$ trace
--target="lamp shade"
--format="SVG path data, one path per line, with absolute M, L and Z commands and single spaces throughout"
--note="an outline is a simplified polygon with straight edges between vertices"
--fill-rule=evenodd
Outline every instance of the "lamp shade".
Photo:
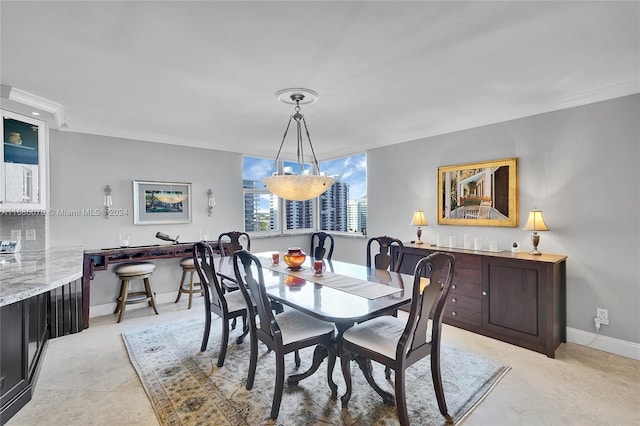
M 413 226 L 428 226 L 423 210 L 419 209 L 414 212 L 411 224 Z
M 275 175 L 263 178 L 263 182 L 269 191 L 279 197 L 287 200 L 298 201 L 306 201 L 317 197 L 327 191 L 334 182 L 334 178 L 329 176 L 311 175 Z
M 542 211 L 533 209 L 530 213 L 526 224 L 523 230 L 538 231 L 547 231 L 549 230 L 543 219 Z

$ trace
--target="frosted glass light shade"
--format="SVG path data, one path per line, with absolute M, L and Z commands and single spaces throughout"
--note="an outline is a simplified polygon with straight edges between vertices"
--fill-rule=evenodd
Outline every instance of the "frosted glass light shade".
M 334 181 L 334 177 L 314 175 L 276 175 L 263 178 L 263 182 L 269 191 L 277 196 L 286 200 L 297 201 L 306 201 L 317 197 L 325 192 L 330 188 Z

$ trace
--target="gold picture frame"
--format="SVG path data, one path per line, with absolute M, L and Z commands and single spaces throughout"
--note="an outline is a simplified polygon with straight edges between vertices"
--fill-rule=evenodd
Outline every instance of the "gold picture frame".
M 462 164 L 438 167 L 438 224 L 453 225 L 479 226 L 518 227 L 518 182 L 517 157 L 497 160 Z

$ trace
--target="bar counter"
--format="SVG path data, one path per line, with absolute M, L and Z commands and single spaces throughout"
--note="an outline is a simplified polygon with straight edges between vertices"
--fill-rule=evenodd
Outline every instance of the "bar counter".
M 31 298 L 32 297 L 61 287 L 82 277 L 83 273 L 83 260 L 84 248 L 80 246 L 66 246 L 64 247 L 53 247 L 48 249 L 23 251 L 15 254 L 0 254 L 0 307 Z

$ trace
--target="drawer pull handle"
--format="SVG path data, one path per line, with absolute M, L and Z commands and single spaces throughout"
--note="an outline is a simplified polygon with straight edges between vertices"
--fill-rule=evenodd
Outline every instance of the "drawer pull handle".
M 454 283 L 452 286 L 452 289 L 456 289 L 457 287 Z
M 456 298 L 452 298 L 451 301 L 452 303 L 456 303 L 457 301 L 457 299 Z
M 457 312 L 456 311 L 452 311 L 452 316 L 456 316 L 457 314 Z
M 483 296 L 486 296 L 487 294 L 486 290 L 485 292 L 484 290 L 482 293 Z

